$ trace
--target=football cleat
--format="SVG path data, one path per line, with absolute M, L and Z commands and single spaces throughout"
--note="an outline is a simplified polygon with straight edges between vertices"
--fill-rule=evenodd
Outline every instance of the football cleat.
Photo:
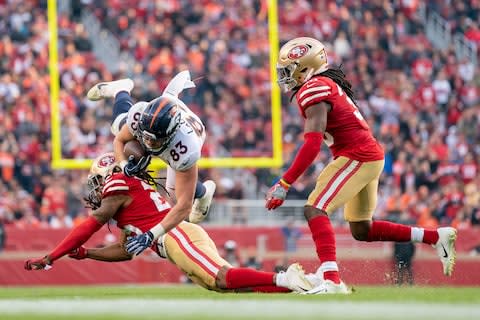
M 333 281 L 329 280 L 324 280 L 321 284 L 317 286 L 310 290 L 303 293 L 308 295 L 312 294 L 351 294 L 352 290 L 347 287 L 344 282 L 340 282 L 339 284 L 335 284 Z
M 294 292 L 301 293 L 307 292 L 307 291 L 312 289 L 313 287 L 306 277 L 304 271 L 302 267 L 299 263 L 294 263 L 288 267 L 288 268 L 285 272 L 287 283 L 287 288 Z
M 208 214 L 210 206 L 212 202 L 213 196 L 215 192 L 216 186 L 215 182 L 211 180 L 208 180 L 203 183 L 204 187 L 205 185 L 206 191 L 202 198 L 195 199 L 193 204 L 192 209 L 189 215 L 189 222 L 194 223 L 199 223 L 205 219 Z
M 125 91 L 129 93 L 133 89 L 134 85 L 133 81 L 128 78 L 107 82 L 102 82 L 98 83 L 91 88 L 89 90 L 87 94 L 87 98 L 92 101 L 100 100 L 106 98 L 115 98 L 116 94 L 122 91 Z
M 443 266 L 443 273 L 448 276 L 452 275 L 456 257 L 455 243 L 457 236 L 457 230 L 451 227 L 443 227 L 437 229 L 439 237 L 437 243 L 433 246 L 437 251 L 438 256 L 439 256 Z
M 316 287 L 323 283 L 324 280 L 323 273 L 320 269 L 320 268 L 315 272 L 317 273 L 310 273 L 305 275 L 306 279 L 311 283 L 312 287 Z

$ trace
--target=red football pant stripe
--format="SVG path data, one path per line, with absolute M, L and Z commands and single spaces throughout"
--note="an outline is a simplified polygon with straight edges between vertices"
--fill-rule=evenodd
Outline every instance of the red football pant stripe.
M 330 188 L 339 175 L 354 161 L 350 159 L 334 176 L 327 184 L 326 186 L 319 195 L 318 195 L 313 204 L 313 205 L 315 208 L 320 200 Z
M 206 259 L 206 255 L 193 244 L 188 237 L 185 237 L 176 227 L 169 232 L 169 234 L 177 243 L 180 249 L 193 261 L 206 272 L 215 278 L 218 273 L 220 266 L 213 262 L 212 264 L 211 259 Z
M 361 166 L 361 165 L 360 161 L 353 169 L 340 183 L 333 193 L 327 200 L 321 209 L 325 211 L 328 206 L 332 200 L 338 193 L 349 179 L 358 171 Z

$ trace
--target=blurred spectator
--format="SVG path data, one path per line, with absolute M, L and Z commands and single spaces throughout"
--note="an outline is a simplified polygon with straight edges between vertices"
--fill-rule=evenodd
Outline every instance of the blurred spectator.
M 241 266 L 241 261 L 238 250 L 236 241 L 232 240 L 227 240 L 224 245 L 223 248 L 223 252 L 222 256 L 228 263 L 234 267 L 238 267 Z
M 411 242 L 407 243 L 400 243 L 396 242 L 394 245 L 394 283 L 398 285 L 406 284 L 410 285 L 414 285 L 414 274 L 412 266 L 412 262 L 415 252 L 415 244 Z
M 393 279 L 395 284 L 400 285 L 406 284 L 410 285 L 414 285 L 414 274 L 412 266 L 412 261 L 414 257 L 415 253 L 415 243 L 411 242 L 395 242 L 393 245 L 393 260 L 394 264 L 393 273 Z M 389 220 L 393 222 L 408 225 L 414 225 L 415 221 L 410 218 L 408 212 L 404 212 L 389 216 Z
M 244 264 L 243 262 L 243 267 L 250 268 L 252 268 L 258 270 L 262 269 L 262 263 L 261 258 L 257 255 L 257 251 L 255 247 L 248 247 L 246 251 L 246 258 Z
M 286 223 L 281 229 L 281 231 L 284 237 L 285 248 L 284 250 L 288 253 L 293 253 L 297 251 L 297 241 L 301 238 L 302 234 L 301 230 L 297 227 L 295 226 L 295 222 L 294 218 L 288 218 Z
M 282 271 L 284 271 L 285 272 L 288 268 L 289 262 L 288 257 L 286 254 L 284 257 L 276 261 L 273 272 L 278 273 Z

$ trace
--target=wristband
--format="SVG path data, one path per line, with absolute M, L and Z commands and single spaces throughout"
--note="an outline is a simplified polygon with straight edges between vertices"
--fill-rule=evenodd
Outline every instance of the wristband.
M 288 189 L 291 187 L 291 184 L 287 183 L 282 177 L 279 181 L 279 183 L 283 188 Z
M 149 230 L 154 236 L 154 239 L 158 239 L 161 236 L 165 234 L 165 230 L 163 226 L 160 223 L 158 224 Z
M 127 160 L 123 160 L 121 161 L 120 161 L 119 165 L 122 170 L 123 171 L 128 162 Z

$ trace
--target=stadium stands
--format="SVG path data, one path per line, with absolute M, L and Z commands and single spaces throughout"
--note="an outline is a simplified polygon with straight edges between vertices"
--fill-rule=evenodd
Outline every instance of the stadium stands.
M 377 216 L 395 219 L 406 215 L 423 226 L 452 225 L 461 229 L 480 224 L 479 134 L 480 130 L 479 67 L 456 56 L 453 47 L 441 51 L 435 48 L 425 35 L 425 27 L 417 15 L 418 1 L 316 1 L 290 0 L 279 2 L 280 41 L 308 34 L 326 43 L 332 63 L 341 65 L 354 86 L 358 104 L 386 151 L 386 164 L 381 187 Z M 110 148 L 109 124 L 111 109 L 108 102 L 92 103 L 85 98 L 85 92 L 94 82 L 128 76 L 139 80 L 133 94 L 138 99 L 150 100 L 161 91 L 170 77 L 181 69 L 190 68 L 194 78 L 199 77 L 197 89 L 186 91 L 184 99 L 206 124 L 209 135 L 204 156 L 270 155 L 271 149 L 268 38 L 265 1 L 225 1 L 224 8 L 215 1 L 174 1 L 162 2 L 109 0 L 104 2 L 74 1 L 73 7 L 59 15 L 60 102 L 62 122 L 62 151 L 65 158 L 91 158 Z M 49 164 L 51 147 L 49 98 L 48 39 L 45 1 L 0 1 L 0 116 L 3 124 L 0 128 L 0 219 L 6 224 L 43 227 L 68 227 L 87 214 L 82 204 L 82 171 L 52 171 Z M 123 65 L 113 74 L 94 53 L 95 43 L 91 41 L 81 16 L 87 11 L 103 21 L 102 28 L 109 31 L 120 42 L 120 49 L 133 55 L 137 62 L 131 71 Z M 238 181 L 217 168 L 201 173 L 218 179 L 218 200 L 239 196 L 261 199 L 277 171 L 264 169 L 236 171 L 235 176 L 255 178 L 256 189 L 252 193 L 250 181 L 243 183 L 243 192 L 238 192 Z M 442 1 L 427 1 L 427 10 L 436 11 L 449 21 L 455 30 L 478 44 L 479 6 L 477 1 L 458 2 L 447 10 Z M 285 155 L 291 156 L 301 135 L 302 123 L 295 106 L 284 96 L 282 113 Z M 328 160 L 329 152 L 325 149 L 317 162 L 297 184 L 289 195 L 289 199 L 305 199 L 319 171 Z

